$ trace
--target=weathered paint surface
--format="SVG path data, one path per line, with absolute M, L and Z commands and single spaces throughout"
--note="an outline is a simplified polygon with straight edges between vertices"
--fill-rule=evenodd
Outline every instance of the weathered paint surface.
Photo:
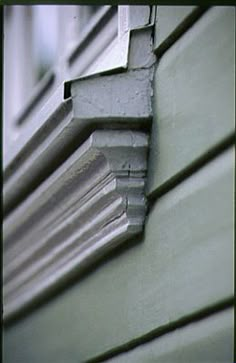
M 152 118 L 152 113 L 151 96 L 152 88 L 151 84 L 153 71 L 149 69 L 133 70 L 120 74 L 103 76 L 99 79 L 96 77 L 81 79 L 72 83 L 71 90 L 75 117 L 80 121 L 81 127 L 85 127 L 84 121 L 88 123 L 88 120 L 97 120 L 101 119 L 101 123 L 107 122 L 108 126 L 116 118 L 118 123 L 125 123 L 125 120 L 133 119 L 139 122 L 141 118 Z
M 192 318 L 192 314 L 202 309 L 207 309 L 233 296 L 233 196 L 234 174 L 233 167 L 234 153 L 232 147 L 197 171 L 155 202 L 149 213 L 143 240 L 112 256 L 49 303 L 5 331 L 4 336 L 4 358 L 6 363 L 25 362 L 65 363 L 80 362 L 142 337 L 154 329 L 170 326 L 183 317 Z M 234 130 L 234 8 L 211 8 L 163 55 L 157 67 L 154 83 L 155 89 L 153 104 L 155 108 L 149 169 L 149 195 L 154 196 L 157 189 L 187 167 Z M 117 362 L 186 362 L 208 359 L 211 363 L 231 361 L 232 333 L 232 312 L 223 312 L 170 333 L 117 358 Z M 122 123 L 125 117 L 135 120 L 138 114 L 144 122 L 150 122 L 152 107 L 147 102 L 147 95 L 143 91 L 138 97 L 134 96 L 137 87 L 145 85 L 150 93 L 152 75 L 149 69 L 141 70 L 137 79 L 137 71 L 131 67 L 127 84 L 122 86 L 122 107 L 117 106 L 114 95 L 119 97 L 119 82 L 113 85 L 108 78 L 98 84 L 81 81 L 79 87 L 82 98 L 84 84 L 89 100 L 83 99 L 89 113 L 79 107 L 76 122 L 89 122 L 94 119 L 104 126 L 103 113 L 96 106 L 104 105 L 108 110 L 105 121 L 107 127 L 110 115 Z M 165 22 L 160 31 L 164 40 L 170 38 L 194 10 L 183 9 L 170 15 L 173 21 Z M 133 67 L 141 64 L 146 68 L 154 61 L 149 52 L 147 67 L 140 57 L 140 49 L 134 49 Z M 77 105 L 82 101 L 74 94 Z M 114 104 L 107 103 L 107 94 Z M 145 49 L 150 50 L 150 41 Z
M 18 361 L 31 362 L 80 362 L 134 339 L 158 327 L 167 325 L 184 316 L 216 303 L 233 295 L 233 193 L 234 177 L 233 166 L 234 154 L 231 148 L 180 184 L 157 201 L 150 213 L 147 221 L 144 241 L 109 260 L 57 298 L 5 332 L 5 363 Z
M 178 41 L 163 55 L 155 73 L 154 88 L 154 118 L 151 142 L 150 159 L 148 171 L 148 193 L 154 192 L 163 184 L 206 152 L 217 143 L 233 131 L 235 118 L 234 110 L 235 94 L 234 88 L 235 79 L 234 74 L 235 56 L 234 29 L 235 23 L 234 10 L 230 8 L 214 8 L 209 11 Z
M 111 69 L 108 75 L 91 75 L 66 83 L 65 94 L 63 95 L 63 87 L 59 87 L 40 111 L 34 115 L 21 134 L 21 143 L 17 144 L 11 152 L 7 161 L 7 167 L 4 171 L 4 212 L 8 213 L 42 182 L 75 150 L 88 138 L 92 131 L 102 128 L 150 129 L 152 116 L 152 104 L 151 100 L 153 93 L 152 87 L 153 71 L 153 65 L 156 59 L 152 51 L 152 28 L 148 26 L 143 28 L 132 30 L 128 44 L 129 48 L 127 55 L 127 67 L 126 72 L 117 73 L 117 70 Z M 69 87 L 72 82 L 71 91 L 67 92 Z M 64 96 L 69 99 L 64 100 Z M 72 93 L 72 102 L 70 98 Z
M 70 278 L 73 273 L 77 274 L 81 269 L 91 264 L 95 258 L 142 231 L 146 212 L 146 201 L 144 195 L 144 189 L 146 177 L 148 138 L 145 133 L 123 130 L 106 131 L 96 130 L 83 145 L 79 148 L 17 208 L 4 221 L 3 227 L 4 241 L 4 267 L 3 271 L 4 291 L 4 319 L 9 318 L 55 287 Z
M 188 325 L 188 326 L 178 329 L 155 340 L 147 344 L 145 344 L 127 353 L 125 353 L 107 361 L 107 363 L 152 363 L 156 362 L 161 363 L 178 363 L 189 362 L 226 363 L 233 362 L 233 321 L 234 317 L 232 309 L 213 315 L 203 320 Z

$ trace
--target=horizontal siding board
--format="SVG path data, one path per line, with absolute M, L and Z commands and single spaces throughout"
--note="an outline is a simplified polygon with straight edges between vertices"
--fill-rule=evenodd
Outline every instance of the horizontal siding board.
M 234 180 L 233 165 L 234 155 L 232 147 L 158 200 L 151 210 L 147 220 L 144 240 L 100 265 L 93 271 L 64 293 L 17 324 L 5 331 L 5 363 L 21 362 L 64 362 L 80 362 L 103 353 L 143 335 L 158 327 L 165 326 L 185 316 L 233 296 L 233 190 Z
M 186 19 L 189 15 L 194 13 L 199 8 L 196 6 L 157 6 L 156 19 L 155 33 L 154 40 L 154 50 L 157 51 L 164 43 L 168 42 L 168 40 L 176 31 Z
M 155 362 L 162 363 L 168 363 L 172 362 L 177 363 L 190 362 L 215 363 L 233 363 L 233 322 L 234 318 L 233 313 L 233 309 L 229 309 L 189 325 L 164 335 L 147 344 L 141 345 L 128 353 L 124 353 L 112 359 L 107 360 L 107 363 L 151 363 Z
M 151 194 L 157 191 L 162 186 L 205 154 L 234 131 L 235 109 L 234 111 L 235 92 L 235 10 L 231 7 L 215 7 L 206 12 L 162 57 L 156 69 L 154 80 L 154 117 L 151 144 L 147 192 Z

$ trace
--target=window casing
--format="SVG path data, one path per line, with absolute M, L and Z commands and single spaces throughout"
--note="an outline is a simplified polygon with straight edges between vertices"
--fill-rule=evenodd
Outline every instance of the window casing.
M 20 136 L 24 127 L 45 103 L 61 83 L 67 80 L 72 79 L 93 71 L 93 64 L 106 50 L 118 35 L 117 7 L 105 6 L 30 6 L 6 6 L 4 20 L 4 141 L 4 155 L 8 156 L 14 143 L 21 143 Z M 49 22 L 49 16 L 45 19 L 45 24 L 39 24 L 45 16 L 45 12 L 49 14 L 52 20 L 51 29 L 51 40 L 47 41 L 45 28 Z M 52 49 L 51 53 L 47 55 L 48 49 Z M 45 52 L 45 61 L 41 55 Z M 109 34 L 104 40 L 104 34 Z

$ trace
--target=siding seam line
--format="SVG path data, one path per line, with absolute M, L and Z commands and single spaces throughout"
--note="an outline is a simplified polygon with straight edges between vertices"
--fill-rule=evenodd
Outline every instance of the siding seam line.
M 190 324 L 197 322 L 217 313 L 222 312 L 233 307 L 234 305 L 234 297 L 230 297 L 211 306 L 206 307 L 199 310 L 189 315 L 183 317 L 169 324 L 156 328 L 145 334 L 128 342 L 123 344 L 108 351 L 99 355 L 84 361 L 83 363 L 97 363 L 106 361 L 117 356 L 121 354 L 132 350 L 139 346 L 147 343 L 166 334 L 170 333 L 177 329 L 182 328 Z
M 199 6 L 191 12 L 173 31 L 163 42 L 158 48 L 154 50 L 154 52 L 159 60 L 169 48 L 183 36 L 204 14 L 205 13 L 212 7 L 209 6 Z M 156 24 L 158 24 L 158 14 L 156 20 Z
M 193 162 L 182 169 L 169 179 L 162 184 L 155 190 L 147 196 L 148 204 L 148 210 L 147 215 L 148 215 L 158 199 L 173 189 L 179 184 L 184 181 L 209 163 L 221 155 L 225 151 L 235 145 L 235 132 L 229 134 L 229 135 L 209 149 L 203 154 L 194 160 Z

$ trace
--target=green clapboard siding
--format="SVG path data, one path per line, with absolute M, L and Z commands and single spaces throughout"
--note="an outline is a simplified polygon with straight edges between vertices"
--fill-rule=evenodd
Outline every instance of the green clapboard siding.
M 235 60 L 234 54 L 235 50 L 235 12 L 233 7 L 216 7 L 207 11 L 162 57 L 156 69 L 154 83 L 154 109 L 155 114 L 152 133 L 148 185 L 148 193 L 153 193 L 161 186 L 185 168 L 234 131 L 235 74 L 234 70 Z
M 219 156 L 158 200 L 151 210 L 147 219 L 144 242 L 139 243 L 100 265 L 94 272 L 82 279 L 74 286 L 26 319 L 20 322 L 5 332 L 5 363 L 21 362 L 60 363 L 80 362 L 137 338 L 159 327 L 164 326 L 192 313 L 233 296 L 233 196 L 234 174 L 233 169 L 234 151 L 233 147 Z
M 190 324 L 184 328 L 178 329 L 155 340 L 150 343 L 142 345 L 135 349 L 127 353 L 124 353 L 112 359 L 107 361 L 107 363 L 172 363 L 233 363 L 233 309 L 230 309 L 195 323 Z
M 197 6 L 157 6 L 156 15 L 155 37 L 154 38 L 154 50 L 156 51 L 171 39 L 169 37 L 173 37 L 175 33 L 183 24 L 190 15 L 194 16 L 194 13 L 196 13 L 198 8 Z

